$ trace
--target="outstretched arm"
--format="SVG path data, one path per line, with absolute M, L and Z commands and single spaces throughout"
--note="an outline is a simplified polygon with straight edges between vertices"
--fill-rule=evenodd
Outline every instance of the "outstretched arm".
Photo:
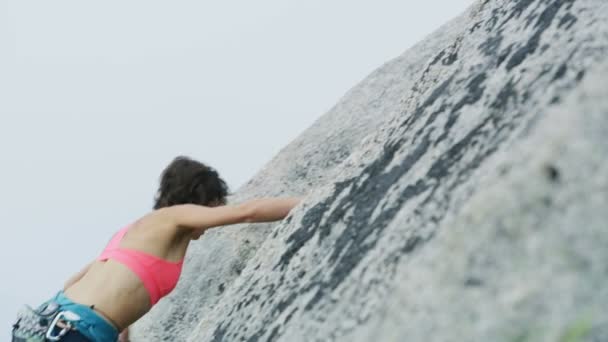
M 189 204 L 170 207 L 164 209 L 166 213 L 174 222 L 177 226 L 189 229 L 206 229 L 219 226 L 241 223 L 268 222 L 280 220 L 286 217 L 289 213 L 301 200 L 300 198 L 264 198 L 249 201 L 239 205 L 230 205 L 214 207 L 208 207 Z
M 249 215 L 246 222 L 270 222 L 280 220 L 286 217 L 289 213 L 301 200 L 301 198 L 295 198 L 276 198 L 258 199 L 247 202 L 242 206 L 245 206 L 245 210 Z

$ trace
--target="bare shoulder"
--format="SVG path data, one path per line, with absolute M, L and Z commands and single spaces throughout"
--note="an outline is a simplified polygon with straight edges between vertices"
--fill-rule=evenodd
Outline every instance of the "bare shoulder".
M 162 235 L 174 235 L 177 231 L 177 226 L 175 222 L 167 211 L 162 209 L 158 210 L 155 210 L 143 216 L 133 223 L 133 229 L 138 231 L 147 233 L 151 233 L 155 235 L 161 234 Z

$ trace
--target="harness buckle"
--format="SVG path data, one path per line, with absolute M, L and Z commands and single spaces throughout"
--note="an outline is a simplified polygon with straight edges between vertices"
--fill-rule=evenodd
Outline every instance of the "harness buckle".
M 53 341 L 58 341 L 70 331 L 73 327 L 71 322 L 74 321 L 80 320 L 80 316 L 70 311 L 62 311 L 57 314 L 50 325 L 45 336 L 48 340 Z M 61 318 L 65 318 L 64 323 L 65 327 L 63 327 L 61 331 L 55 335 L 53 335 L 53 330 L 57 327 L 59 322 Z

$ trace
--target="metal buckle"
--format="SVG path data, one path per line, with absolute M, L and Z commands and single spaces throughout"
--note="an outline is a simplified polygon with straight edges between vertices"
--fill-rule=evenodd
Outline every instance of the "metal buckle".
M 58 341 L 70 331 L 73 327 L 70 321 L 75 321 L 81 319 L 78 315 L 72 312 L 68 311 L 62 311 L 56 315 L 49 327 L 45 336 L 48 340 L 53 341 Z M 65 326 L 57 335 L 53 335 L 53 331 L 57 325 L 61 318 L 65 318 Z

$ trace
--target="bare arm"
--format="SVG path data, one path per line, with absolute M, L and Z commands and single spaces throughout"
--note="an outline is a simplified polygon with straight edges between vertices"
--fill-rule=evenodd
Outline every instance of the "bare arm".
M 91 266 L 93 262 L 91 262 L 88 264 L 82 269 L 67 280 L 64 285 L 64 290 L 66 290 L 71 286 L 82 278 L 87 272 Z
M 190 204 L 173 206 L 165 209 L 166 213 L 171 217 L 177 226 L 193 229 L 205 229 L 220 226 L 248 222 L 252 223 L 257 222 L 268 222 L 280 220 L 287 216 L 292 209 L 300 202 L 300 198 L 263 198 L 249 201 L 239 205 L 230 205 L 215 207 L 208 207 Z
M 279 198 L 257 199 L 245 203 L 244 206 L 248 208 L 249 216 L 247 222 L 269 222 L 281 220 L 287 216 L 290 212 L 301 200 L 301 198 L 295 198 Z

